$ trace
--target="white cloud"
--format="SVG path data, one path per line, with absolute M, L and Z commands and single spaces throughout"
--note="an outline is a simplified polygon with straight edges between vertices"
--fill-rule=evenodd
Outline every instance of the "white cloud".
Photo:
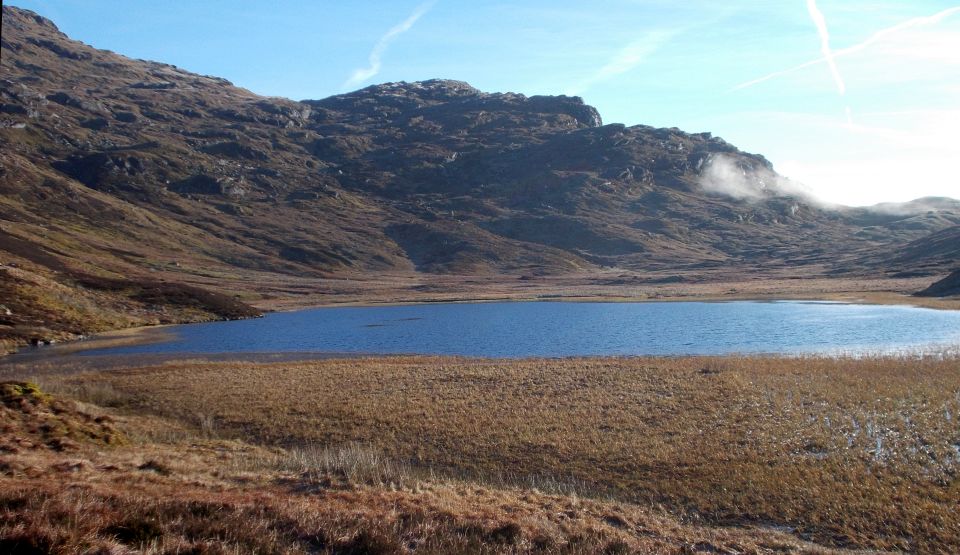
M 765 167 L 747 165 L 731 157 L 721 154 L 710 158 L 700 175 L 698 182 L 705 191 L 742 200 L 753 201 L 773 195 L 788 195 L 803 198 L 811 202 L 817 202 L 811 190 L 800 183 L 776 174 Z
M 706 165 L 699 178 L 699 183 L 703 189 L 709 192 L 723 195 L 738 199 L 755 200 L 762 197 L 766 186 L 764 180 L 758 177 L 753 169 L 742 167 L 735 160 L 723 155 L 719 155 L 712 158 Z
M 382 65 L 382 57 L 391 43 L 398 37 L 412 28 L 417 21 L 435 5 L 436 0 L 431 0 L 420 5 L 404 20 L 387 31 L 378 41 L 370 53 L 368 60 L 370 64 L 366 67 L 356 69 L 341 87 L 345 90 L 350 89 L 372 78 L 380 72 Z

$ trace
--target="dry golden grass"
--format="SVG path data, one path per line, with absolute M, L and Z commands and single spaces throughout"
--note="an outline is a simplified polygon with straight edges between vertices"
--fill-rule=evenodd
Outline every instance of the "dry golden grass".
M 960 309 L 960 298 L 924 298 L 910 296 L 935 281 L 937 277 L 915 278 L 826 278 L 787 272 L 761 271 L 754 272 L 717 270 L 707 274 L 696 274 L 679 283 L 655 283 L 674 276 L 676 272 L 653 272 L 635 273 L 612 269 L 587 273 L 537 276 L 469 275 L 385 274 L 346 274 L 329 278 L 271 279 L 257 275 L 255 279 L 197 282 L 209 288 L 222 287 L 240 291 L 254 283 L 259 288 L 244 299 L 263 310 L 286 310 L 324 305 L 351 304 L 368 305 L 377 304 L 513 300 L 622 301 L 665 301 L 791 299 L 813 299 L 876 304 L 906 304 L 942 309 Z
M 591 500 L 513 488 L 493 488 L 463 481 L 418 478 L 371 449 L 353 445 L 346 448 L 292 451 L 264 448 L 237 441 L 208 439 L 191 427 L 155 417 L 104 415 L 104 409 L 60 401 L 30 387 L 4 388 L 4 419 L 26 425 L 0 428 L 0 553 L 358 553 L 373 554 L 406 553 L 715 553 L 832 552 L 766 528 L 717 528 L 681 523 L 664 515 L 626 503 Z M 122 432 L 125 441 L 106 443 L 94 435 L 65 446 L 48 445 L 40 428 L 28 425 L 54 416 L 65 423 L 109 422 L 112 433 Z
M 53 388 L 104 385 L 125 398 L 126 409 L 164 415 L 235 438 L 294 449 L 361 444 L 416 471 L 498 485 L 515 484 L 663 508 L 683 521 L 716 525 L 763 524 L 781 526 L 802 538 L 837 547 L 948 552 L 960 550 L 960 521 L 954 517 L 960 502 L 960 360 L 954 357 L 837 359 L 817 358 L 606 358 L 543 360 L 490 360 L 403 357 L 292 362 L 274 364 L 187 362 L 105 373 L 43 378 Z

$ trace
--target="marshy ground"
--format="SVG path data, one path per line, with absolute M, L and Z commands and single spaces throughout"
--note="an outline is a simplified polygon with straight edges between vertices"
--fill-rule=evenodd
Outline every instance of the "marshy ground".
M 919 358 L 611 358 L 500 360 L 423 357 L 360 358 L 278 362 L 180 361 L 101 372 L 45 372 L 36 378 L 44 390 L 82 401 L 86 410 L 106 414 L 129 440 L 118 444 L 76 442 L 84 455 L 17 448 L 4 452 L 5 538 L 32 527 L 53 527 L 67 546 L 87 538 L 110 538 L 116 520 L 144 502 L 152 508 L 150 542 L 136 544 L 160 552 L 218 538 L 242 550 L 250 547 L 239 533 L 245 518 L 269 527 L 287 518 L 295 529 L 261 551 L 308 549 L 308 530 L 323 530 L 323 549 L 336 553 L 365 530 L 400 551 L 475 550 L 522 552 L 549 546 L 548 551 L 601 552 L 607 549 L 673 551 L 710 546 L 720 552 L 845 549 L 951 552 L 960 548 L 960 424 L 960 358 L 947 356 Z M 183 503 L 223 506 L 223 532 L 181 530 Z M 112 507 L 102 521 L 89 522 L 81 502 Z M 593 506 L 591 516 L 563 517 L 565 502 Z M 74 514 L 76 530 L 66 531 L 47 513 L 53 506 L 60 516 Z M 297 508 L 291 513 L 249 513 L 261 505 Z M 80 460 L 78 470 L 56 471 L 65 454 Z M 409 503 L 423 511 L 414 518 L 402 507 Z M 435 535 L 450 543 L 429 544 Z

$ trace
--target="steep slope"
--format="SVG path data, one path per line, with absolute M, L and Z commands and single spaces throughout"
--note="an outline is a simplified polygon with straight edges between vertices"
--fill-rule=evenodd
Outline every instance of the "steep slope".
M 943 279 L 932 284 L 927 288 L 917 293 L 916 296 L 927 297 L 944 297 L 960 295 L 960 270 L 956 270 Z
M 887 268 L 887 253 L 960 222 L 960 210 L 953 205 L 913 214 L 821 208 L 776 174 L 763 157 L 742 152 L 717 137 L 643 126 L 603 125 L 599 114 L 577 97 L 484 93 L 462 82 L 445 80 L 377 85 L 336 97 L 298 102 L 258 96 L 218 78 L 193 74 L 166 64 L 130 59 L 68 39 L 49 21 L 28 11 L 4 6 L 0 88 L 0 250 L 22 275 L 0 272 L 9 295 L 21 295 L 29 282 L 34 292 L 48 282 L 64 288 L 57 298 L 116 306 L 102 319 L 116 326 L 130 310 L 164 311 L 169 298 L 145 303 L 110 280 L 175 282 L 210 287 L 255 301 L 276 283 L 377 274 L 561 274 L 610 267 L 638 273 L 669 271 L 707 278 L 716 273 L 880 276 Z M 949 261 L 942 257 L 923 262 L 926 273 L 945 273 Z M 33 300 L 20 308 L 37 321 L 45 313 Z M 206 316 L 169 313 L 160 320 L 220 316 L 208 311 Z M 131 323 L 155 321 L 146 315 Z

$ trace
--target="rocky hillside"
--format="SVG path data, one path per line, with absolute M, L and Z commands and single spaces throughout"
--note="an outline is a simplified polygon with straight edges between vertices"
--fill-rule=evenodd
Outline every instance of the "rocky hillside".
M 954 268 L 960 265 L 960 226 L 954 226 L 933 233 L 906 245 L 900 249 L 894 263 L 914 267 L 921 272 L 932 270 L 939 270 L 943 268 Z
M 148 312 L 170 304 L 137 301 L 140 282 L 219 283 L 224 280 L 252 283 L 373 273 L 495 275 L 580 273 L 610 267 L 640 274 L 665 271 L 708 277 L 713 271 L 788 272 L 797 275 L 879 275 L 919 268 L 927 275 L 945 274 L 951 257 L 902 258 L 892 267 L 887 253 L 915 252 L 907 245 L 960 223 L 960 210 L 952 204 L 921 212 L 826 209 L 809 200 L 797 186 L 778 176 L 762 156 L 745 153 L 711 134 L 602 123 L 599 113 L 576 97 L 484 93 L 463 82 L 443 80 L 379 85 L 321 100 L 296 101 L 258 96 L 219 78 L 197 75 L 167 64 L 131 59 L 68 39 L 49 21 L 28 11 L 4 6 L 0 87 L 0 253 L 8 290 L 16 272 L 21 283 L 48 279 L 71 290 L 59 299 L 97 295 L 105 289 L 81 284 L 83 276 L 134 281 L 133 292 L 115 286 L 109 295 L 120 303 L 114 315 L 127 314 L 127 304 Z
M 956 296 L 960 295 L 960 268 L 946 277 L 934 283 L 929 287 L 915 294 L 918 296 L 925 297 L 941 297 Z

